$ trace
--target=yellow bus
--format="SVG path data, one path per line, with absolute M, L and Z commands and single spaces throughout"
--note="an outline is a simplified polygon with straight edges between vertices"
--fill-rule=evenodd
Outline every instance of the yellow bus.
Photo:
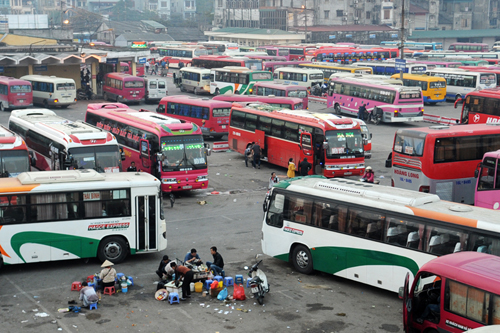
M 411 74 L 403 73 L 403 85 L 411 87 L 421 87 L 424 103 L 434 104 L 446 101 L 446 79 L 441 77 L 424 75 L 415 74 Z M 396 74 L 390 77 L 393 79 L 400 79 L 400 74 Z
M 335 63 L 317 62 L 313 62 L 311 63 L 299 64 L 299 68 L 320 69 L 324 74 L 324 81 L 327 82 L 332 74 L 339 73 L 367 74 L 373 74 L 373 69 L 370 67 L 364 67 L 349 65 L 344 65 Z

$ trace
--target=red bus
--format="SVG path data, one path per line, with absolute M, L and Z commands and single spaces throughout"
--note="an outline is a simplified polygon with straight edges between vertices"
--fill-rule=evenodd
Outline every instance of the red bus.
M 184 47 L 171 46 L 166 47 L 159 47 L 158 49 L 160 57 L 168 64 L 169 69 L 179 69 L 182 67 L 190 65 L 193 58 L 204 55 L 208 55 L 208 50 L 203 47 L 196 46 L 190 47 L 182 46 Z M 181 67 L 180 63 L 184 64 Z
M 140 103 L 144 101 L 145 97 L 145 80 L 139 77 L 120 73 L 108 73 L 104 75 L 103 92 L 103 98 L 104 100 L 120 102 L 136 102 Z
M 26 145 L 24 140 L 18 135 L 0 124 L 0 178 L 9 177 L 15 177 L 21 173 L 30 171 L 30 159 L 27 145 Z
M 197 189 L 206 189 L 208 185 L 207 156 L 210 151 L 205 145 L 200 127 L 192 123 L 169 117 L 145 110 L 135 111 L 120 103 L 92 103 L 88 105 L 85 121 L 97 127 L 105 130 L 115 135 L 125 154 L 124 171 L 130 166 L 131 162 L 135 162 L 137 169 L 152 174 L 161 180 L 161 188 L 163 192 L 170 192 Z
M 11 110 L 19 108 L 25 108 L 33 106 L 33 96 L 31 83 L 28 81 L 4 76 L 0 76 L 0 111 Z
M 465 124 L 499 123 L 500 123 L 500 87 L 496 87 L 496 88 L 474 91 L 467 94 L 464 100 L 458 99 L 455 103 L 455 109 L 460 102 L 463 101 L 460 123 Z
M 500 126 L 495 126 L 484 124 L 473 125 L 435 126 L 416 128 L 398 129 L 395 135 L 392 153 L 392 185 L 399 188 L 436 194 L 443 200 L 458 202 L 468 204 L 474 204 L 474 194 L 476 181 L 475 176 L 476 167 L 482 160 L 484 153 L 500 149 Z
M 282 45 L 280 47 L 289 49 L 290 61 L 299 60 L 305 60 L 307 50 L 315 50 L 316 48 L 315 46 L 311 45 L 302 45 L 294 46 Z
M 192 59 L 192 67 L 200 67 L 208 69 L 217 68 L 222 68 L 227 66 L 246 67 L 250 69 L 262 70 L 262 60 L 257 58 L 258 59 L 251 59 L 247 57 L 233 57 L 221 55 L 209 55 L 205 56 L 200 56 Z
M 219 101 L 211 100 L 207 98 L 198 98 L 181 95 L 175 95 L 162 98 L 157 108 L 157 113 L 165 114 L 173 118 L 191 122 L 199 126 L 204 136 L 211 136 L 216 139 L 220 139 L 228 133 L 229 121 L 229 116 L 231 107 L 231 103 Z
M 132 71 L 132 67 L 130 63 L 126 62 L 120 62 L 121 71 L 119 72 L 126 74 L 133 75 Z M 136 65 L 136 71 L 135 76 L 138 76 L 143 77 L 145 74 L 145 69 L 143 65 L 137 64 Z
M 349 118 L 341 118 L 328 114 L 321 114 L 304 111 L 279 110 L 274 107 L 262 105 L 245 107 L 234 104 L 231 110 L 230 125 L 228 139 L 230 148 L 244 155 L 246 148 L 253 142 L 259 143 L 262 150 L 261 160 L 287 168 L 289 158 L 293 158 L 297 166 L 306 157 L 313 166 L 309 174 L 321 174 L 327 177 L 362 175 L 365 171 L 363 141 L 360 125 Z
M 303 86 L 295 85 L 283 84 L 270 82 L 266 82 L 262 81 L 254 84 L 253 89 L 253 94 L 260 96 L 268 96 L 272 95 L 281 97 L 285 97 L 302 98 L 302 109 L 308 109 L 308 96 L 307 87 Z
M 267 104 L 276 107 L 280 108 L 284 108 L 292 110 L 299 110 L 304 109 L 303 106 L 302 99 L 298 98 L 286 97 L 268 96 L 256 95 L 249 95 L 227 94 L 213 96 L 213 100 L 225 101 L 230 103 L 239 102 L 258 102 Z
M 496 273 L 500 270 L 500 260 L 498 256 L 480 252 L 480 246 L 476 252 L 466 251 L 447 255 L 431 260 L 420 268 L 411 286 L 409 282 L 410 274 L 407 275 L 405 282 L 399 293 L 403 301 L 403 320 L 405 332 L 443 332 L 458 333 L 485 326 L 500 324 L 498 313 L 500 312 L 500 279 Z M 484 235 L 484 240 L 489 239 L 488 235 Z M 495 244 L 499 241 L 495 239 Z

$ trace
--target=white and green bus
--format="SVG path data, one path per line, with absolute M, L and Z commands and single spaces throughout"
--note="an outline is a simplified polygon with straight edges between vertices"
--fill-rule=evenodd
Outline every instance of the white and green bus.
M 180 89 L 183 92 L 189 91 L 195 94 L 206 93 L 210 93 L 210 82 L 211 84 L 210 75 L 210 69 L 201 68 L 197 67 L 185 67 L 180 69 L 179 79 L 175 80 L 174 78 L 174 82 Z
M 252 70 L 245 67 L 238 67 L 228 66 L 223 68 L 217 68 L 211 69 L 211 74 L 210 93 L 214 95 L 225 94 L 251 94 L 253 90 L 253 86 L 256 82 L 265 81 L 273 81 L 272 74 L 271 72 L 259 70 Z
M 292 262 L 295 269 L 307 275 L 314 270 L 332 274 L 397 293 L 408 272 L 413 277 L 423 265 L 435 257 L 459 251 L 476 251 L 500 255 L 500 224 L 497 211 L 440 200 L 436 195 L 338 178 L 328 179 L 318 176 L 295 178 L 281 182 L 272 189 L 264 204 L 265 216 L 263 221 L 261 242 L 263 253 L 279 259 Z
M 118 263 L 124 260 L 127 255 L 162 251 L 167 247 L 166 226 L 163 214 L 160 187 L 160 181 L 148 173 L 98 173 L 94 170 L 79 170 L 32 172 L 23 173 L 14 178 L 3 179 L 0 185 L 0 261 L 4 264 L 18 264 L 82 258 L 98 257 L 102 261 L 107 260 Z

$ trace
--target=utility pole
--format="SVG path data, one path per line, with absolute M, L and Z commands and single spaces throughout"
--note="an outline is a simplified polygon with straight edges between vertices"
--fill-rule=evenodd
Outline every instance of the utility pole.
M 401 24 L 401 36 L 400 55 L 400 59 L 404 59 L 404 49 L 405 29 L 405 0 L 402 0 L 402 5 Z M 400 73 L 400 79 L 403 80 L 403 76 L 404 70 L 401 70 Z
M 305 43 L 307 43 L 307 0 L 304 0 L 304 5 L 302 7 L 304 11 L 305 19 Z

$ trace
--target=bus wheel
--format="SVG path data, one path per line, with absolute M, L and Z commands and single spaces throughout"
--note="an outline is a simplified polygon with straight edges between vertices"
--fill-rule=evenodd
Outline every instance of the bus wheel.
M 341 109 L 339 104 L 335 104 L 334 109 L 336 114 L 341 114 Z
M 186 92 L 186 90 L 181 83 L 180 87 L 180 91 L 182 92 Z
M 104 100 L 107 101 L 108 101 L 108 96 L 106 92 L 104 92 L 103 97 Z
M 309 249 L 302 245 L 298 245 L 293 249 L 292 256 L 292 260 L 294 268 L 299 272 L 303 274 L 308 274 L 312 273 L 313 269 L 313 264 L 311 255 Z
M 49 106 L 47 100 L 44 100 L 43 103 L 44 108 L 49 108 Z
M 218 96 L 216 95 L 220 95 L 220 91 L 218 87 L 215 91 L 215 95 Z
M 462 97 L 461 95 L 457 94 L 455 97 L 455 102 L 459 99 L 463 98 Z
M 101 262 L 108 260 L 116 264 L 122 262 L 126 258 L 127 254 L 127 246 L 123 239 L 119 237 L 109 237 L 102 240 L 99 246 L 98 253 L 98 257 Z
M 194 87 L 193 92 L 196 96 L 197 95 L 199 94 L 198 90 L 195 88 Z
M 0 102 L 0 110 L 1 112 L 5 111 L 5 108 L 2 102 Z

